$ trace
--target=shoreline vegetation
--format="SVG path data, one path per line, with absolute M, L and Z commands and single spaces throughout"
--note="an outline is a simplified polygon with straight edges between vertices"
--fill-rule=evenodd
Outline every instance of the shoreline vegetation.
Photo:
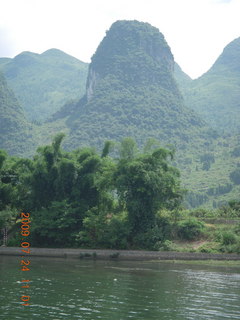
M 68 248 L 31 248 L 31 257 L 67 258 L 78 259 L 85 259 L 92 260 L 90 259 L 103 260 L 124 260 L 143 261 L 150 260 L 167 261 L 165 260 L 172 261 L 176 260 L 183 261 L 204 261 L 208 260 L 221 261 L 240 261 L 240 254 L 229 254 L 223 253 L 219 254 L 207 253 L 183 252 L 168 252 L 136 250 L 122 250 L 100 249 L 84 249 L 78 248 L 74 249 Z M 21 256 L 23 255 L 22 251 L 20 247 L 3 247 L 3 245 L 0 249 L 0 256 Z
M 24 248 L 30 246 L 25 237 L 29 237 L 31 228 L 31 246 L 37 248 L 93 248 L 114 250 L 113 257 L 120 254 L 118 250 L 148 250 L 156 252 L 164 252 L 220 254 L 240 254 L 240 200 L 233 200 L 217 209 L 186 209 L 184 202 L 185 190 L 181 188 L 180 172 L 174 165 L 174 150 L 160 147 L 156 141 L 150 141 L 140 150 L 133 138 L 125 138 L 117 146 L 111 141 L 106 141 L 101 153 L 89 147 L 67 152 L 60 147 L 65 135 L 60 133 L 53 138 L 52 144 L 38 148 L 34 159 L 24 159 L 8 156 L 5 151 L 0 151 L 0 227 L 3 231 L 3 239 L 0 243 L 12 247 L 18 247 L 21 240 Z M 115 145 L 115 154 L 111 154 Z

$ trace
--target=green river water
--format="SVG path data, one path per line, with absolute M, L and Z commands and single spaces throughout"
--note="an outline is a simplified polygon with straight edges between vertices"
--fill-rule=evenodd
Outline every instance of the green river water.
M 9 320 L 25 319 L 30 320 L 40 319 L 45 320 L 51 319 L 56 320 L 65 319 L 72 320 L 76 319 L 91 320 L 99 319 L 108 320 L 124 320 L 128 319 L 137 320 L 143 319 L 148 320 L 156 319 L 161 320 L 203 320 L 240 319 L 240 269 L 219 267 L 161 262 L 117 261 L 97 261 L 44 258 L 31 258 L 30 271 L 21 271 L 21 257 L 14 257 L 0 256 L 0 283 L 1 287 L 0 296 L 0 319 Z M 21 295 L 30 295 L 30 306 L 22 306 Z M 22 288 L 21 279 L 30 280 L 29 288 Z

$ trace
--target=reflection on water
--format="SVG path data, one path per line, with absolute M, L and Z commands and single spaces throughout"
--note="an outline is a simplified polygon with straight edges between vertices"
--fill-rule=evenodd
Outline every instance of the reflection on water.
M 22 293 L 26 293 L 26 289 L 21 288 L 21 281 L 24 272 L 20 271 L 20 259 L 16 257 L 0 257 L 0 281 L 1 285 L 0 300 L 1 309 L 0 318 L 6 320 L 25 319 L 29 320 L 40 319 L 48 320 L 73 319 L 93 320 L 97 319 L 110 320 L 141 319 L 150 320 L 154 319 L 183 320 L 240 319 L 240 270 L 227 270 L 222 268 L 201 266 L 194 266 L 155 262 L 92 261 L 36 258 L 31 258 L 31 271 L 26 272 L 25 276 L 31 280 L 28 292 L 31 297 L 31 306 L 23 307 L 20 300 Z

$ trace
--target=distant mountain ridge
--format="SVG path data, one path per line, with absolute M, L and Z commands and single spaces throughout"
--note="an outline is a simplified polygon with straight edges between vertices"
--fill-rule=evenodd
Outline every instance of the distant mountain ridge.
M 57 49 L 51 49 L 41 54 L 29 52 L 23 52 L 12 59 L 0 58 L 0 70 L 2 71 L 24 110 L 29 120 L 42 121 L 46 119 L 58 110 L 69 100 L 74 99 L 78 100 L 83 94 L 85 90 L 88 64 L 84 63 L 73 57 Z
M 184 97 L 187 105 L 196 111 L 213 127 L 219 130 L 224 130 L 228 132 L 240 132 L 240 38 L 237 38 L 225 47 L 222 53 L 210 69 L 210 70 L 199 78 L 186 83 L 181 76 L 182 75 L 176 73 L 176 77 Z

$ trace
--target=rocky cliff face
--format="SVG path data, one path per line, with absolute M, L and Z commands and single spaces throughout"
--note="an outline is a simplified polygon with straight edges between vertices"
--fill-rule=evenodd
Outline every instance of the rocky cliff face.
M 170 49 L 162 34 L 158 30 L 147 23 L 135 21 L 117 21 L 111 27 L 93 55 L 89 70 L 85 97 L 72 109 L 72 113 L 67 116 L 66 122 L 70 130 L 70 137 L 66 142 L 69 149 L 85 144 L 100 147 L 105 140 L 120 140 L 124 137 L 131 136 L 141 145 L 149 138 L 156 138 L 164 143 L 171 143 L 180 148 L 184 148 L 186 144 L 195 139 L 201 137 L 201 131 L 204 126 L 204 122 L 189 109 L 185 108 L 182 97 L 179 91 L 173 74 L 174 64 L 174 59 Z M 62 114 L 66 115 L 66 108 Z
M 88 75 L 86 89 L 86 93 L 87 101 L 89 102 L 92 97 L 97 84 L 99 79 L 100 79 L 100 75 L 96 72 L 92 66 L 93 65 L 90 65 Z

